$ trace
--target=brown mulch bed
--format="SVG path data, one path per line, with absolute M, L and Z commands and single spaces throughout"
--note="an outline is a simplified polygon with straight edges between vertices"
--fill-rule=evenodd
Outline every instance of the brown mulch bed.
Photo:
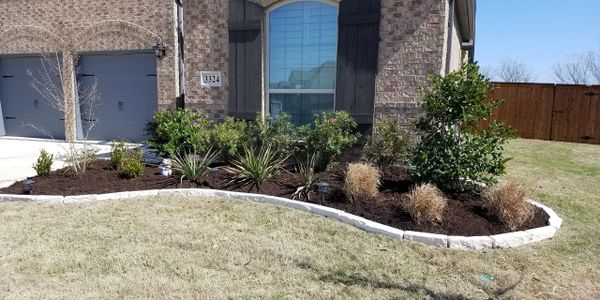
M 379 196 L 374 200 L 349 202 L 342 191 L 343 167 L 337 167 L 326 173 L 319 174 L 319 178 L 330 183 L 331 187 L 324 204 L 380 223 L 405 230 L 421 231 L 441 234 L 469 236 L 498 234 L 507 232 L 504 226 L 482 208 L 481 199 L 476 195 L 456 193 L 447 195 L 451 200 L 444 214 L 443 222 L 435 225 L 419 225 L 413 222 L 409 214 L 402 206 L 402 195 L 410 190 L 413 183 L 405 170 L 401 168 L 393 168 L 386 172 Z M 61 195 L 68 196 L 142 190 L 180 188 L 180 178 L 166 178 L 160 176 L 155 166 L 147 166 L 142 176 L 132 180 L 124 179 L 118 171 L 109 169 L 107 161 L 97 161 L 82 175 L 76 176 L 63 170 L 53 172 L 50 176 L 30 178 L 35 181 L 33 195 Z M 296 180 L 292 173 L 282 172 L 277 181 L 264 183 L 260 193 L 275 196 L 290 198 L 296 189 Z M 257 189 L 247 185 L 233 184 L 231 175 L 224 171 L 220 171 L 216 183 L 216 188 L 231 191 L 257 193 Z M 536 208 L 535 217 L 518 230 L 523 230 L 547 226 L 549 217 L 543 210 Z M 181 187 L 186 188 L 210 188 L 211 177 L 207 173 L 201 185 L 184 180 Z M 23 194 L 23 183 L 19 182 L 7 188 L 0 190 L 1 194 Z M 318 203 L 317 195 L 313 192 L 309 201 L 313 203 Z

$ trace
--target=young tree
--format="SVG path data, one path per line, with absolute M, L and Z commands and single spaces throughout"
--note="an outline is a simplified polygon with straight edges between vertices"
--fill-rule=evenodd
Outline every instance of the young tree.
M 510 58 L 506 58 L 501 61 L 499 65 L 495 71 L 496 75 L 501 81 L 515 83 L 526 83 L 535 80 L 534 74 L 530 67 L 524 63 L 515 59 Z
M 81 86 L 79 82 L 74 82 L 73 73 L 77 71 L 72 66 L 77 66 L 78 56 L 75 55 L 71 56 L 72 60 L 66 67 L 63 61 L 63 57 L 58 54 L 43 54 L 41 60 L 41 68 L 36 72 L 29 70 L 26 71 L 30 78 L 30 85 L 47 103 L 52 108 L 57 110 L 65 115 L 65 129 L 73 125 L 68 124 L 75 118 L 72 111 L 78 111 L 73 107 L 68 107 L 71 105 L 67 99 L 68 93 L 73 92 L 67 87 L 74 86 L 75 92 L 78 96 L 78 102 L 72 105 L 78 105 L 83 114 L 89 122 L 87 126 L 83 128 L 83 137 L 79 144 L 71 138 L 67 137 L 68 146 L 62 149 L 66 152 L 60 156 L 75 174 L 79 174 L 85 172 L 90 162 L 94 159 L 97 149 L 88 142 L 88 136 L 93 129 L 96 123 L 96 119 L 94 115 L 95 108 L 100 101 L 97 89 L 97 83 L 95 82 L 85 87 Z M 42 133 L 47 133 L 44 129 L 31 125 Z

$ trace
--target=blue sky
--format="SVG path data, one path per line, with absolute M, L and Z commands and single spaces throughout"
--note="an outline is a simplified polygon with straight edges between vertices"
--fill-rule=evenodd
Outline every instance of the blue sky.
M 554 82 L 552 71 L 552 64 L 567 60 L 570 56 L 590 50 L 600 51 L 600 0 L 477 0 L 477 14 L 476 59 L 483 68 L 496 65 L 505 58 L 516 59 L 530 66 L 537 77 L 536 82 Z

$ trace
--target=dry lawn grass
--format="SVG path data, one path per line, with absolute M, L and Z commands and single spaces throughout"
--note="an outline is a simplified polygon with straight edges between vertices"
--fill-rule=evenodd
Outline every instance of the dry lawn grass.
M 41 205 L 25 203 L 0 203 L 0 299 L 25 299 L 56 298 L 60 299 L 113 298 L 287 299 L 600 299 L 600 224 L 600 176 L 596 172 L 600 167 L 596 159 L 600 152 L 600 146 L 580 145 L 517 140 L 508 146 L 511 161 L 508 170 L 510 176 L 535 181 L 537 198 L 556 209 L 565 219 L 565 225 L 554 240 L 510 250 L 471 252 L 436 249 L 366 233 L 328 219 L 278 207 L 217 199 L 145 199 L 119 202 L 61 205 Z M 493 281 L 483 281 L 481 275 L 492 275 Z M 593 155 L 589 160 L 578 152 Z
M 379 193 L 379 188 L 381 184 L 381 173 L 378 168 L 370 164 L 358 163 L 348 164 L 345 176 L 344 189 L 349 199 L 353 200 L 369 200 L 375 198 Z
M 482 195 L 485 202 L 485 207 L 505 225 L 507 229 L 514 231 L 533 218 L 535 211 L 533 206 L 526 201 L 531 197 L 531 192 L 529 188 L 513 179 L 509 179 L 493 187 L 484 190 Z
M 424 184 L 419 186 L 414 187 L 409 194 L 406 195 L 406 200 L 405 207 L 415 222 L 419 224 L 436 223 L 443 221 L 443 214 L 448 204 L 448 200 L 438 188 L 430 184 Z

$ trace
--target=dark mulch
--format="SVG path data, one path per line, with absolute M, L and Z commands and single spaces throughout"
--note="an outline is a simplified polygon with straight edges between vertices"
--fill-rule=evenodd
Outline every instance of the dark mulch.
M 411 220 L 410 216 L 402 206 L 402 195 L 410 190 L 413 184 L 407 172 L 401 168 L 392 168 L 386 172 L 380 195 L 374 200 L 349 202 L 342 190 L 343 168 L 337 167 L 326 173 L 319 174 L 319 178 L 328 182 L 331 186 L 329 195 L 325 199 L 325 205 L 381 223 L 405 230 L 423 231 L 442 234 L 472 236 L 497 234 L 507 232 L 503 225 L 482 208 L 481 200 L 477 195 L 465 194 L 449 194 L 450 201 L 441 224 L 418 225 Z M 155 166 L 147 166 L 142 176 L 132 180 L 123 179 L 118 171 L 109 169 L 107 161 L 96 161 L 84 175 L 76 176 L 63 170 L 54 172 L 49 176 L 32 178 L 35 182 L 33 195 L 62 195 L 67 196 L 141 190 L 179 188 L 211 188 L 211 178 L 206 174 L 201 184 L 183 180 L 181 187 L 179 178 L 165 178 L 160 176 Z M 260 193 L 275 196 L 290 198 L 296 189 L 295 175 L 283 171 L 276 182 L 265 182 L 261 188 Z M 225 190 L 255 193 L 260 192 L 254 186 L 232 183 L 232 176 L 224 171 L 220 171 L 216 183 L 216 188 Z M 537 208 L 535 217 L 518 230 L 523 230 L 546 226 L 549 218 L 543 210 Z M 1 194 L 23 194 L 23 184 L 19 182 L 5 189 L 0 189 Z M 317 195 L 312 191 L 309 202 L 319 203 Z

